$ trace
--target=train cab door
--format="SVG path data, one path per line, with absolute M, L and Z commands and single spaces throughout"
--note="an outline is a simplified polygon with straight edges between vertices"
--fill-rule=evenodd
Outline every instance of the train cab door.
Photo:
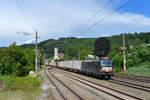
M 98 63 L 99 65 L 99 71 L 100 73 L 102 69 L 101 62 L 101 58 Z
M 96 73 L 100 73 L 101 68 L 100 61 L 97 61 L 96 68 Z

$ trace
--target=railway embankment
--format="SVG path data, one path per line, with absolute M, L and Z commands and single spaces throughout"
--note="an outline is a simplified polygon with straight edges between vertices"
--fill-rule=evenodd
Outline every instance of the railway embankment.
M 39 95 L 40 91 L 40 85 L 42 81 L 42 79 L 40 75 L 36 73 L 32 76 L 19 77 L 17 76 L 0 76 L 0 100 L 35 100 L 35 98 Z
M 138 85 L 143 85 L 140 83 L 148 84 L 150 84 L 143 81 L 134 80 L 130 81 L 126 78 L 127 79 L 120 80 L 120 78 L 117 78 L 117 80 L 122 81 L 128 82 L 128 84 L 120 84 L 104 80 L 99 79 L 94 77 L 87 76 L 83 74 L 79 74 L 74 72 L 71 72 L 54 68 L 49 68 L 51 69 L 44 70 L 40 70 L 40 71 L 29 76 L 20 78 L 20 77 L 5 76 L 1 76 L 0 79 L 6 86 L 0 92 L 0 100 L 94 100 L 117 100 L 115 99 L 122 100 L 149 100 L 150 96 L 149 95 L 149 91 L 144 91 L 145 87 Z M 134 84 L 137 88 L 132 87 L 130 86 L 134 83 Z M 149 89 L 149 86 L 148 88 L 145 89 Z

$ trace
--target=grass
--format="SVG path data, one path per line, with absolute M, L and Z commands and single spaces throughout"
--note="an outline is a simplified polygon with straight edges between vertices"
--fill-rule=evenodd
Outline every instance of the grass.
M 40 92 L 40 85 L 42 81 L 42 77 L 39 75 L 37 75 L 37 76 L 33 78 L 33 77 L 28 76 L 24 77 L 7 76 L 0 76 L 0 81 L 1 81 L 5 84 L 5 88 L 1 91 L 0 92 L 0 100 L 33 100 L 37 97 L 35 96 L 38 96 Z
M 45 69 L 43 66 L 41 67 L 36 71 L 39 72 Z
M 20 90 L 12 91 L 8 90 L 10 91 L 4 91 L 6 92 L 2 91 L 4 92 L 0 92 L 0 100 L 35 100 L 35 98 L 39 95 L 40 91 L 39 89 L 34 89 L 36 90 L 32 90 L 32 94 L 30 91 L 26 91 L 26 92 Z
M 126 73 L 129 74 L 136 75 L 149 76 L 150 78 L 150 65 L 148 64 L 144 64 L 138 67 L 132 67 L 128 69 Z
M 8 86 L 9 84 L 9 82 L 10 84 L 13 76 L 9 76 L 3 75 L 5 76 L 0 76 L 0 81 L 1 81 L 6 85 Z

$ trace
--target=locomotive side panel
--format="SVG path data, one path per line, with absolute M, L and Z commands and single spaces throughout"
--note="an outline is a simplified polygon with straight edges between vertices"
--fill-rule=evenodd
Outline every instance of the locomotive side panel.
M 94 62 L 82 62 L 81 66 L 82 64 L 82 71 L 85 72 L 92 73 L 96 74 L 98 69 L 98 63 L 93 61 Z

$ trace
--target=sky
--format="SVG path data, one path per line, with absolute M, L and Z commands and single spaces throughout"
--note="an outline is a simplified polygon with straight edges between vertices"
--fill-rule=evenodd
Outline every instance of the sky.
M 118 8 L 128 0 L 113 0 L 104 8 L 103 8 L 105 4 L 111 0 L 0 0 L 0 46 L 7 46 L 16 41 L 17 45 L 33 43 L 35 42 L 35 34 L 36 30 L 38 31 L 39 41 L 43 41 L 52 38 L 57 39 L 61 37 L 68 37 L 75 36 L 79 38 L 84 38 L 108 36 L 117 35 L 122 33 L 126 33 L 131 32 L 129 33 L 140 32 L 149 32 L 150 28 L 150 10 L 149 3 L 150 5 L 150 0 L 133 0 L 127 5 L 107 18 L 103 21 L 95 26 L 89 29 L 90 26 L 102 19 L 113 11 Z M 99 9 L 101 10 L 92 20 L 88 21 L 87 20 L 96 13 Z

